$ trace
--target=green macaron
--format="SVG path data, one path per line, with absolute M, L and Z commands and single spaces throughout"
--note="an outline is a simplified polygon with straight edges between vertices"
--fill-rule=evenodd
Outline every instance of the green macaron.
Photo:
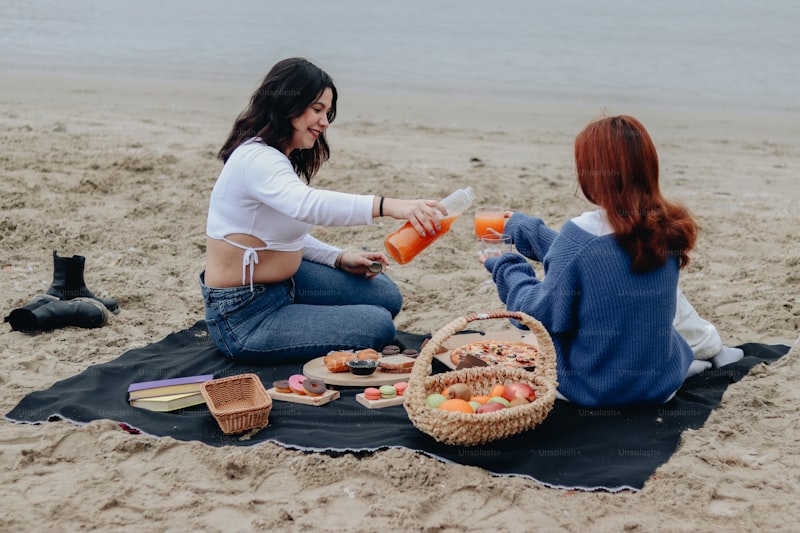
M 384 385 L 379 388 L 382 399 L 394 398 L 397 394 L 397 392 L 393 385 Z

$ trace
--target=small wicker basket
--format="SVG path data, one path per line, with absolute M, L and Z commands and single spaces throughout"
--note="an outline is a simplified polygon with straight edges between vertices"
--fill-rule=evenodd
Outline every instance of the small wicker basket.
M 235 434 L 268 426 L 268 419 L 272 406 L 272 401 L 265 389 L 259 377 L 255 374 L 249 373 L 204 382 L 201 387 L 201 393 L 205 399 L 207 406 L 225 434 Z
M 534 428 L 546 418 L 554 404 L 557 384 L 555 351 L 551 338 L 540 322 L 525 313 L 500 310 L 487 313 L 473 313 L 456 319 L 438 331 L 425 346 L 417 358 L 409 379 L 404 406 L 412 423 L 420 430 L 445 444 L 469 446 L 482 444 L 514 435 Z M 432 358 L 444 341 L 473 321 L 496 318 L 514 318 L 529 328 L 532 334 L 536 335 L 540 347 L 534 371 L 502 366 L 475 367 L 429 375 Z M 536 400 L 528 404 L 488 413 L 474 414 L 447 411 L 428 406 L 425 400 L 429 394 L 438 392 L 455 383 L 465 383 L 477 394 L 486 395 L 495 384 L 506 384 L 517 381 L 527 383 L 536 391 Z

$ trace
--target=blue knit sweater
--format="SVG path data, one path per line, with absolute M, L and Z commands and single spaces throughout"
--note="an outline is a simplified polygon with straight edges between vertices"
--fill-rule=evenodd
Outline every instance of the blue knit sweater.
M 679 267 L 676 257 L 670 257 L 664 266 L 644 274 L 630 273 L 631 259 L 617 243 L 613 234 L 595 235 L 581 228 L 573 221 L 566 222 L 560 234 L 549 228 L 539 219 L 516 213 L 508 220 L 505 232 L 511 235 L 518 251 L 530 259 L 543 262 L 545 277 L 540 281 L 525 258 L 517 254 L 507 254 L 486 260 L 485 265 L 496 283 L 499 296 L 509 310 L 524 312 L 539 320 L 551 334 L 557 354 L 558 391 L 571 401 L 586 407 L 605 407 L 664 402 L 682 384 L 693 357 L 690 347 L 672 326 L 675 313 Z

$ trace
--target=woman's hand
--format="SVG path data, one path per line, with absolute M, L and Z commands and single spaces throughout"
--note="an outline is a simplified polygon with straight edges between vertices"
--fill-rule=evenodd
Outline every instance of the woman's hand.
M 446 209 L 438 200 L 426 200 L 422 199 L 412 200 L 385 198 L 384 201 L 383 214 L 399 220 L 406 219 L 422 237 L 431 234 L 441 231 L 441 219 L 447 214 Z
M 356 275 L 363 275 L 366 279 L 371 279 L 375 277 L 388 267 L 388 259 L 384 254 L 377 252 L 343 252 L 339 261 L 339 268 L 349 273 Z M 373 263 L 379 263 L 381 266 L 381 271 L 373 272 L 370 268 Z

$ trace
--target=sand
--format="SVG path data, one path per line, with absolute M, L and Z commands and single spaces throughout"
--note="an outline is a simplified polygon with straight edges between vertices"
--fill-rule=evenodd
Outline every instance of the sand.
M 229 531 L 518 531 L 601 531 L 792 530 L 800 519 L 799 359 L 792 353 L 774 365 L 756 367 L 742 382 L 734 384 L 702 429 L 686 432 L 675 455 L 637 492 L 573 492 L 546 488 L 528 479 L 495 477 L 480 469 L 448 464 L 401 449 L 360 457 L 300 453 L 270 443 L 249 448 L 213 448 L 199 443 L 131 436 L 108 419 L 79 427 L 65 421 L 36 426 L 0 421 L 0 530 Z M 189 326 L 204 315 L 196 278 L 204 264 L 204 228 L 208 196 L 221 165 L 214 155 L 253 87 L 247 84 L 186 84 L 136 80 L 20 75 L 0 81 L 0 134 L 3 138 L 0 231 L 0 299 L 3 316 L 50 286 L 53 254 L 87 256 L 86 283 L 97 294 L 117 298 L 122 310 L 104 327 L 95 330 L 67 329 L 31 337 L 0 326 L 0 408 L 5 415 L 27 394 Z M 481 204 L 499 204 L 542 217 L 555 228 L 591 206 L 575 196 L 571 142 L 580 127 L 602 112 L 634 114 L 645 123 L 660 150 L 664 193 L 689 207 L 703 227 L 692 263 L 682 276 L 682 288 L 701 314 L 716 324 L 728 346 L 748 342 L 794 344 L 800 331 L 799 150 L 797 117 L 759 113 L 635 107 L 458 99 L 450 95 L 366 94 L 341 86 L 340 115 L 329 134 L 334 156 L 315 181 L 319 187 L 403 197 L 442 197 L 457 187 L 472 185 Z M 406 297 L 396 326 L 414 332 L 433 332 L 464 312 L 501 307 L 477 258 L 470 220 L 465 220 L 410 264 L 389 269 Z M 382 249 L 382 238 L 400 224 L 383 218 L 371 227 L 318 229 L 316 236 L 349 249 Z

